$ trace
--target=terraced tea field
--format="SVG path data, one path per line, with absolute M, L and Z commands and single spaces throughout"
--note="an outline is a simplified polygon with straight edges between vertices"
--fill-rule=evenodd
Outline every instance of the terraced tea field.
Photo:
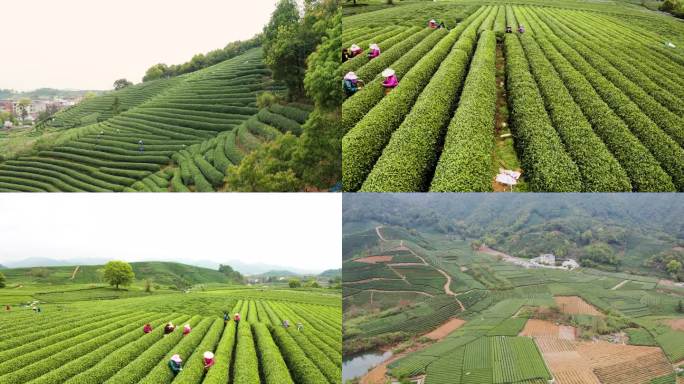
M 299 135 L 312 107 L 304 104 L 276 104 L 260 109 L 256 106 L 256 96 L 266 90 L 279 94 L 286 88 L 270 79 L 270 72 L 262 62 L 263 53 L 259 47 L 242 55 L 205 69 L 177 77 L 153 81 L 87 100 L 54 116 L 47 128 L 51 133 L 37 140 L 35 146 L 39 150 L 36 154 L 0 162 L 0 191 L 102 192 L 107 191 L 172 191 L 176 192 L 230 190 L 225 180 L 226 168 L 239 164 L 244 156 L 263 144 L 285 133 Z
M 365 351 L 385 350 L 397 347 L 397 354 L 363 379 L 361 383 L 379 383 L 387 377 L 422 379 L 427 384 L 546 383 L 553 379 L 560 384 L 599 383 L 675 383 L 673 366 L 684 360 L 684 331 L 678 328 L 682 318 L 676 307 L 684 295 L 684 288 L 667 287 L 659 278 L 598 271 L 584 268 L 569 271 L 560 269 L 524 268 L 497 253 L 476 251 L 465 241 L 388 226 L 366 226 L 367 230 L 346 233 L 343 269 L 343 300 L 345 317 L 344 356 L 354 356 Z
M 4 335 L 0 345 L 0 383 L 70 383 L 74 384 L 129 383 L 285 383 L 336 384 L 341 382 L 341 314 L 338 296 L 325 293 L 301 293 L 284 290 L 258 290 L 242 289 L 159 295 L 107 301 L 89 301 L 88 290 L 81 290 L 81 297 L 75 301 L 73 297 L 60 296 L 61 305 L 43 301 L 41 314 L 15 305 L 10 313 L 4 310 L 0 314 L 0 326 Z M 183 361 L 183 370 L 175 377 L 167 364 L 173 354 L 179 354 Z M 204 368 L 203 355 L 207 350 L 215 354 L 215 364 L 207 372 Z M 234 320 L 223 323 L 222 311 L 241 314 L 242 318 L 238 325 Z M 164 336 L 164 325 L 171 321 L 179 327 L 173 332 Z M 188 323 L 193 329 L 187 336 L 183 334 L 181 327 Z M 154 330 L 148 334 L 143 333 L 143 325 L 150 323 Z M 287 319 L 291 325 L 288 329 L 281 324 Z M 3 294 L 1 301 L 10 300 Z
M 344 17 L 344 47 L 354 43 L 366 48 L 371 43 L 378 43 L 382 52 L 378 58 L 369 61 L 364 54 L 342 64 L 343 73 L 354 71 L 366 85 L 343 102 L 343 187 L 345 191 L 503 191 L 503 185 L 494 181 L 501 168 L 523 173 L 517 191 L 684 191 L 684 46 L 684 26 L 668 17 L 628 6 L 569 1 L 549 3 L 534 2 L 530 5 L 476 5 L 466 0 L 435 4 L 407 5 Z M 381 71 L 392 67 L 400 84 L 385 96 Z M 448 29 L 425 28 L 430 17 L 445 22 Z M 526 28 L 524 34 L 515 31 L 520 23 Z M 515 33 L 503 33 L 507 25 L 513 28 Z M 675 40 L 674 48 L 665 44 Z

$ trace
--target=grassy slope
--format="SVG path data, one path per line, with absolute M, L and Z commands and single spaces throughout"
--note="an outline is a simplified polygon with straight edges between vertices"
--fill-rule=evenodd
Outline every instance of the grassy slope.
M 157 284 L 172 284 L 182 278 L 192 284 L 211 283 L 228 283 L 224 275 L 217 271 L 205 268 L 170 262 L 135 262 L 131 264 L 137 280 L 151 279 Z M 9 282 L 20 281 L 24 283 L 73 284 L 85 284 L 100 283 L 97 273 L 97 269 L 104 268 L 101 265 L 80 266 L 75 278 L 71 279 L 75 266 L 44 267 L 49 271 L 48 277 L 41 277 L 31 276 L 32 268 L 2 269 Z

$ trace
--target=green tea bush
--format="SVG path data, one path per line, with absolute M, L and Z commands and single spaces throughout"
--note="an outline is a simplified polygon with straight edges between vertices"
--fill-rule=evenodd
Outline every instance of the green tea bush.
M 224 325 L 222 320 L 216 319 L 204 336 L 200 344 L 195 349 L 191 356 L 186 362 L 183 367 L 183 371 L 179 373 L 173 381 L 174 383 L 185 384 L 193 384 L 202 381 L 205 375 L 203 355 L 204 351 L 214 351 L 224 329 Z
M 259 368 L 259 364 L 249 323 L 242 320 L 238 326 L 237 335 L 237 345 L 235 351 L 235 356 L 233 376 L 233 382 L 249 384 L 260 384 Z
M 217 347 L 215 355 L 215 364 L 209 371 L 204 379 L 203 383 L 208 384 L 224 384 L 228 382 L 230 377 L 231 362 L 233 357 L 233 353 L 236 337 L 237 326 L 232 320 L 227 323 Z
M 510 96 L 509 102 L 512 108 L 511 114 L 514 131 L 524 167 L 527 171 L 527 179 L 532 189 L 536 191 L 555 192 L 582 191 L 579 171 L 566 152 L 557 134 L 551 124 L 535 82 L 529 72 L 528 65 L 518 38 L 517 34 L 508 34 L 505 38 L 505 53 L 507 61 L 507 89 Z
M 269 329 L 276 343 L 280 349 L 291 373 L 294 382 L 304 384 L 319 384 L 329 382 L 326 378 L 293 339 L 289 333 L 282 326 L 270 326 Z
M 554 47 L 546 38 L 538 38 L 538 42 L 545 55 L 551 62 L 575 101 L 591 124 L 595 132 L 602 140 L 627 173 L 634 190 L 639 191 L 671 191 L 675 189 L 671 179 L 649 151 L 632 133 L 627 126 L 601 98 L 586 78 L 569 63 Z
M 361 191 L 415 191 L 424 190 L 432 166 L 436 160 L 435 148 L 442 134 L 442 130 L 450 116 L 467 69 L 469 57 L 467 52 L 457 48 L 457 42 L 419 97 L 410 112 L 391 138 L 374 167 L 363 184 Z M 459 40 L 473 45 L 471 38 L 463 36 Z
M 400 125 L 405 116 L 409 113 L 417 97 L 450 51 L 461 31 L 453 30 L 420 60 L 402 79 L 400 85 L 383 98 L 356 126 L 345 135 L 342 141 L 343 161 L 342 173 L 343 177 L 343 187 L 345 191 L 355 191 L 359 189 L 396 128 Z
M 224 174 L 216 169 L 203 157 L 199 155 L 195 155 L 194 161 L 204 177 L 215 187 L 219 186 L 224 184 Z
M 583 191 L 590 192 L 631 191 L 631 185 L 625 172 L 600 139 L 593 131 L 591 126 L 573 100 L 572 96 L 568 93 L 562 82 L 531 36 L 522 35 L 520 39 L 527 55 L 531 70 L 543 96 L 552 121 L 567 149 L 570 156 L 577 165 L 582 177 Z
M 278 347 L 274 342 L 266 325 L 259 323 L 253 323 L 252 328 L 257 344 L 257 350 L 261 364 L 261 370 L 266 384 L 294 384 L 292 379 Z
M 435 191 L 490 191 L 492 181 L 492 161 L 491 154 L 493 150 L 494 115 L 496 99 L 495 70 L 495 57 L 496 37 L 492 32 L 485 31 L 481 35 L 459 102 L 458 108 L 448 128 L 443 150 L 436 167 L 430 190 Z

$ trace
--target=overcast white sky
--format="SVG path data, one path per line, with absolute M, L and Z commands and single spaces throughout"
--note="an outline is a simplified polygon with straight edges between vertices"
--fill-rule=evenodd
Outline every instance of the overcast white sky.
M 53 0 L 11 1 L 2 1 L 0 22 L 4 36 L 2 40 L 2 58 L 0 62 L 0 88 L 28 90 L 44 87 L 78 89 L 110 89 L 116 79 L 125 78 L 137 83 L 141 80 L 147 68 L 157 63 L 176 64 L 189 61 L 193 55 L 224 47 L 228 42 L 247 39 L 261 31 L 275 8 L 276 0 L 196 0 L 192 1 L 170 0 L 128 0 L 106 1 L 80 0 Z
M 249 263 L 267 263 L 314 271 L 341 267 L 341 194 L 240 194 L 0 194 L 0 263 L 34 257 L 47 257 L 57 259 L 92 257 L 131 261 L 154 260 L 186 262 L 190 260 L 238 260 Z

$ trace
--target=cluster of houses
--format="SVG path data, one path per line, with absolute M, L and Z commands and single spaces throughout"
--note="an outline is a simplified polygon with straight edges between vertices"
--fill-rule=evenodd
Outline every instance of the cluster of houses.
M 555 255 L 551 254 L 543 254 L 530 260 L 530 264 L 533 266 L 543 267 L 550 268 L 558 268 L 562 269 L 573 270 L 581 266 L 575 260 L 571 259 L 567 259 L 562 261 L 559 267 L 556 263 L 556 259 Z
M 37 120 L 40 113 L 49 109 L 61 110 L 76 104 L 81 100 L 81 96 L 77 98 L 67 98 L 39 99 L 31 100 L 31 104 L 24 106 L 20 105 L 20 101 L 17 99 L 0 100 L 0 111 L 4 111 L 14 115 L 20 120 L 22 116 L 22 108 L 26 109 L 26 117 L 24 120 L 28 122 L 32 122 Z M 12 127 L 12 123 L 8 121 L 0 122 L 0 126 L 7 129 Z

